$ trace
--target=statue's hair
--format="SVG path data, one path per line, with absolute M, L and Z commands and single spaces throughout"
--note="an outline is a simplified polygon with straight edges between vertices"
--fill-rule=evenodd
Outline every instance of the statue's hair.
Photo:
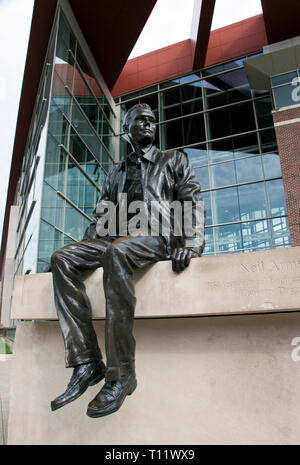
M 123 131 L 126 132 L 127 132 L 128 128 L 129 120 L 132 112 L 138 108 L 142 109 L 146 109 L 152 112 L 150 113 L 154 113 L 153 112 L 151 108 L 148 104 L 144 103 L 140 103 L 136 104 L 127 111 L 124 117 L 123 122 Z

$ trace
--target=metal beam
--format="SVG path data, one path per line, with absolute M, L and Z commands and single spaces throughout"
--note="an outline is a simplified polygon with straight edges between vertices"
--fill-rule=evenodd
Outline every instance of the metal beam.
M 299 0 L 285 0 L 284 2 L 281 0 L 261 0 L 262 7 L 268 43 L 270 44 L 286 40 L 299 35 L 300 27 L 299 28 L 300 20 L 300 4 Z
M 193 70 L 198 69 L 204 67 L 205 60 L 208 46 L 209 39 L 215 4 L 215 0 L 195 0 L 194 7 L 191 32 L 191 37 L 193 57 Z

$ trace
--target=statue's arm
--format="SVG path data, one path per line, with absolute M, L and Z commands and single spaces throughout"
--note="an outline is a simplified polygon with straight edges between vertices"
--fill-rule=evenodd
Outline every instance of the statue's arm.
M 194 170 L 189 161 L 187 155 L 183 152 L 178 152 L 177 157 L 175 173 L 176 177 L 176 185 L 175 187 L 177 198 L 186 208 L 185 212 L 189 215 L 191 219 L 190 226 L 184 223 L 184 228 L 181 240 L 182 246 L 173 250 L 172 257 L 172 267 L 174 272 L 179 272 L 185 269 L 189 264 L 192 257 L 201 256 L 205 244 L 204 237 L 205 215 L 204 203 L 201 194 L 201 187 L 195 175 Z
M 101 203 L 102 202 L 110 199 L 110 173 L 109 173 L 103 183 L 101 190 L 100 196 L 96 206 L 93 211 L 93 215 L 94 219 L 88 226 L 85 231 L 83 238 L 83 240 L 93 239 L 97 238 L 96 225 L 98 220 L 98 216 L 97 211 L 99 211 L 99 207 L 97 210 L 97 208 Z

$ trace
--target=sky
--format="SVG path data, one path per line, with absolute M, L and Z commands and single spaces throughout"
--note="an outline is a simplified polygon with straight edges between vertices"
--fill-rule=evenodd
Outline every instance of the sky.
M 194 0 L 158 0 L 129 58 L 133 58 L 149 52 L 189 38 L 190 34 L 193 10 Z M 216 0 L 212 26 L 212 30 L 225 26 L 261 13 L 261 0 Z
M 0 177 L 0 232 L 2 237 L 2 230 L 6 200 L 8 183 L 17 116 L 25 63 L 33 6 L 33 0 L 0 0 L 0 110 L 0 157 L 1 162 Z
M 0 155 L 1 159 L 0 180 L 0 234 L 2 237 L 2 230 L 11 160 L 17 116 L 28 42 L 34 0 L 0 0 L 0 126 Z M 158 0 L 129 58 L 135 57 L 189 38 L 190 34 L 194 0 Z M 261 0 L 216 0 L 216 4 L 212 26 L 212 30 L 219 28 L 261 13 Z

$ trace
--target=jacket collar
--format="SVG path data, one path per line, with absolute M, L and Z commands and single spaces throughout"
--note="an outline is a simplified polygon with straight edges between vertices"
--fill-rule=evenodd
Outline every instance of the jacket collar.
M 151 163 L 155 163 L 157 155 L 158 155 L 159 151 L 159 149 L 154 145 L 152 145 L 151 148 L 147 151 L 145 152 L 142 148 L 142 154 L 143 152 L 142 158 L 143 158 L 151 162 Z M 122 162 L 122 167 L 125 167 L 126 160 L 132 156 L 135 152 L 131 152 Z
M 155 163 L 158 152 L 159 154 L 159 149 L 154 145 L 152 145 L 151 149 L 146 152 L 143 152 L 143 153 L 142 157 L 153 163 Z

